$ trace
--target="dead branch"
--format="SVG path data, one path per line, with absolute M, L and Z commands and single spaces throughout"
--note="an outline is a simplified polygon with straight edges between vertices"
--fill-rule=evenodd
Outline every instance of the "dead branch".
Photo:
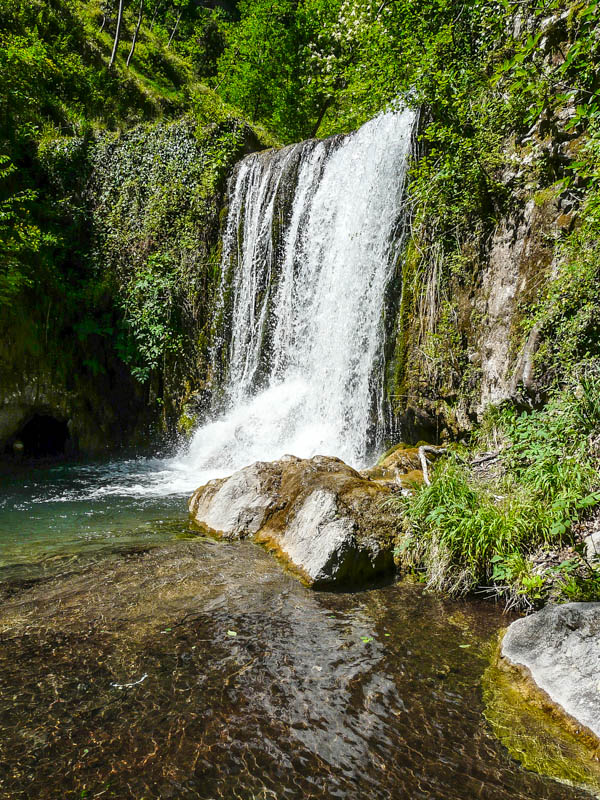
M 441 455 L 447 452 L 447 448 L 440 448 L 429 445 L 423 445 L 418 448 L 418 454 L 422 469 L 424 481 L 427 486 L 431 486 L 431 480 L 430 482 L 426 453 L 429 453 L 433 455 Z

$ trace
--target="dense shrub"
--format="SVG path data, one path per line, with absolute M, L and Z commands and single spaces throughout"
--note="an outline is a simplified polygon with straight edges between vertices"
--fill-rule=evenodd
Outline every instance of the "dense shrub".
M 501 456 L 503 469 L 501 475 L 492 480 L 474 479 L 467 467 L 451 458 L 436 469 L 431 486 L 424 487 L 402 501 L 406 514 L 406 526 L 399 543 L 399 556 L 403 562 L 421 569 L 429 586 L 460 593 L 488 587 L 491 593 L 508 595 L 510 602 L 527 604 L 546 598 L 551 590 L 570 597 L 600 597 L 600 565 L 594 566 L 573 554 L 547 571 L 536 571 L 530 557 L 542 550 L 559 551 L 566 546 L 576 544 L 571 527 L 588 509 L 600 503 L 600 376 L 596 371 L 581 374 L 579 381 L 556 392 L 544 409 L 526 412 L 510 407 L 494 413 L 493 427 L 506 443 Z

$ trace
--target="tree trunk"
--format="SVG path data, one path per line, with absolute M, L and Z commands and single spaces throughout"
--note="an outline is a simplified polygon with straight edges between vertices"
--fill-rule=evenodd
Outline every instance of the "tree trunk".
M 171 44 L 177 30 L 183 11 L 184 10 L 180 10 L 179 14 L 167 45 L 167 48 L 169 48 Z
M 140 0 L 139 13 L 130 51 L 126 63 L 128 68 L 134 53 L 135 49 L 138 35 L 141 25 L 143 14 L 144 4 L 144 0 Z
M 160 3 L 159 1 L 155 7 L 154 13 L 152 17 L 151 24 L 151 29 L 153 30 L 155 25 L 156 19 L 159 11 L 162 7 L 163 4 L 162 1 Z
M 317 120 L 312 130 L 311 134 L 311 138 L 316 137 L 320 126 L 326 113 L 332 104 L 333 100 L 333 96 L 328 96 L 325 100 L 322 105 L 319 112 Z
M 107 0 L 104 1 L 101 7 L 103 15 L 101 27 L 99 32 L 101 33 L 104 31 L 106 24 L 109 19 L 112 9 Z
M 117 23 L 114 41 L 113 48 L 109 64 L 109 70 L 113 67 L 117 52 L 120 37 L 122 20 L 123 11 L 124 5 L 124 0 L 119 0 L 119 5 L 118 12 Z

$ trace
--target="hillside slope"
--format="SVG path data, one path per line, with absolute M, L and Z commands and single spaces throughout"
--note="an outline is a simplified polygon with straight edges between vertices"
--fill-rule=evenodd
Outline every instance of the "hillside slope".
M 0 239 L 1 377 L 0 451 L 10 453 L 14 439 L 33 415 L 50 415 L 69 425 L 70 447 L 90 453 L 134 441 L 147 441 L 146 426 L 161 420 L 161 428 L 172 430 L 184 399 L 186 382 L 201 382 L 197 344 L 206 325 L 214 251 L 216 247 L 223 182 L 231 163 L 246 149 L 262 146 L 249 127 L 200 81 L 197 65 L 169 48 L 164 26 L 143 26 L 130 67 L 125 64 L 135 20 L 130 3 L 114 67 L 108 68 L 116 20 L 104 25 L 101 4 L 72 0 L 30 1 L 11 0 L 0 9 Z

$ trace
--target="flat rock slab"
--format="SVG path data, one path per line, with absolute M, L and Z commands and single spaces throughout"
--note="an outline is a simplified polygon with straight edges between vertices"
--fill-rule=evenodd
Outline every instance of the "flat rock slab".
M 190 513 L 197 524 L 211 533 L 227 539 L 253 538 L 273 550 L 299 572 L 306 583 L 312 587 L 365 585 L 380 575 L 394 571 L 393 542 L 398 523 L 398 514 L 384 502 L 392 495 L 390 489 L 364 477 L 337 458 L 320 456 L 308 459 L 287 456 L 277 462 L 257 462 L 237 472 L 229 478 L 213 480 L 195 492 L 189 503 Z
M 517 620 L 510 625 L 502 643 L 502 656 L 514 664 L 526 667 L 537 685 L 570 716 L 600 739 L 600 603 L 571 603 L 566 605 L 549 606 L 530 616 Z

